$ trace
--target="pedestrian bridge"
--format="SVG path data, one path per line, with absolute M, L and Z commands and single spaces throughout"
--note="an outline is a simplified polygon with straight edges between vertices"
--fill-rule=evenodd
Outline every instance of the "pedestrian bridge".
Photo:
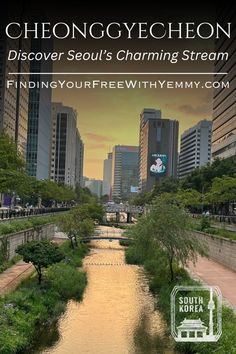
M 83 238 L 82 241 L 84 242 L 88 242 L 94 240 L 98 240 L 96 241 L 103 240 L 111 241 L 115 240 L 117 241 L 122 240 L 127 241 L 131 240 L 127 237 L 123 235 L 123 229 L 122 231 L 120 230 L 113 229 L 111 230 L 96 230 L 94 235 L 89 237 Z

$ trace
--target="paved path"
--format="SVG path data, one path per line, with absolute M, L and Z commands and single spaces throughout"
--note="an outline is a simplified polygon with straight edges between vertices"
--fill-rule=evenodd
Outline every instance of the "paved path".
M 28 277 L 34 270 L 34 268 L 32 264 L 26 263 L 22 261 L 20 261 L 0 274 L 0 295 L 3 295 L 15 289 L 18 284 L 24 279 Z
M 26 279 L 26 278 L 35 271 L 34 266 L 30 263 L 26 263 L 21 260 L 14 265 L 9 268 L 2 273 L 0 275 L 0 296 L 5 294 L 13 290 L 20 284 L 22 280 Z M 55 243 L 59 244 L 63 243 L 65 239 L 63 237 L 63 239 L 55 237 L 53 240 Z
M 198 257 L 195 267 L 191 262 L 187 268 L 199 278 L 209 285 L 213 285 L 218 286 L 221 290 L 223 296 L 236 310 L 236 272 L 212 260 L 208 259 L 204 257 Z

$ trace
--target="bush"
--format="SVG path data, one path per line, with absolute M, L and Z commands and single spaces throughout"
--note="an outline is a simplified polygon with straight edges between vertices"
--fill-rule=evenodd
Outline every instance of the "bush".
M 77 300 L 81 300 L 83 292 L 87 282 L 85 273 L 80 272 L 75 268 L 70 265 L 60 263 L 51 266 L 48 270 L 47 275 L 47 279 L 50 283 L 50 287 L 56 291 L 60 296 L 61 298 L 65 300 L 69 298 Z M 65 283 L 65 279 L 67 279 L 66 281 Z
M 51 216 L 46 216 L 44 217 L 35 217 L 27 219 L 21 220 L 13 220 L 7 223 L 0 223 L 0 235 L 5 235 L 13 233 L 32 228 L 54 222 L 55 221 L 55 217 Z
M 208 217 L 203 216 L 201 219 L 200 224 L 200 231 L 203 231 L 207 229 L 208 228 L 210 228 L 211 224 L 210 226 L 210 221 Z
M 27 353 L 31 345 L 37 331 L 39 325 L 41 326 L 48 321 L 56 321 L 61 314 L 65 309 L 67 300 L 72 299 L 80 300 L 86 285 L 86 275 L 75 268 L 74 263 L 81 263 L 81 258 L 86 252 L 87 248 L 84 246 L 74 252 L 72 264 L 66 264 L 63 262 L 50 266 L 45 272 L 45 280 L 39 287 L 36 277 L 34 276 L 24 281 L 17 290 L 6 296 L 0 299 L 0 354 L 14 354 L 20 352 Z M 61 247 L 61 251 L 67 256 L 68 245 L 67 243 Z

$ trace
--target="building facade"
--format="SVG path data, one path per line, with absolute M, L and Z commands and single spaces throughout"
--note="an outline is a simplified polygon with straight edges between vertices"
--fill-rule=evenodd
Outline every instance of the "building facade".
M 227 22 L 232 22 L 232 31 L 230 39 L 223 37 L 216 40 L 215 52 L 228 52 L 229 56 L 227 61 L 219 61 L 215 63 L 215 72 L 227 72 L 227 75 L 221 75 L 216 77 L 216 81 L 226 82 L 230 82 L 229 88 L 219 88 L 214 90 L 213 103 L 213 121 L 212 144 L 212 159 L 219 158 L 225 158 L 236 155 L 236 78 L 235 74 L 236 70 L 236 56 L 235 52 L 236 34 L 236 14 L 235 5 L 229 3 L 224 5 L 218 12 L 219 14 L 217 20 L 222 26 Z
M 19 51 L 20 50 L 29 52 L 30 48 L 30 40 L 13 40 L 2 37 L 0 40 L 0 130 L 4 129 L 7 134 L 15 140 L 18 149 L 22 154 L 25 159 L 26 155 L 27 134 L 28 122 L 28 101 L 29 93 L 28 84 L 29 76 L 24 74 L 18 75 L 15 73 L 19 72 L 29 72 L 29 61 L 13 60 L 8 60 L 8 56 L 9 50 Z M 20 85 L 21 81 L 26 84 L 23 86 Z M 15 74 L 8 74 L 13 73 Z
M 62 183 L 66 185 L 74 187 L 76 179 L 76 133 L 77 113 L 73 108 L 65 106 L 61 103 L 52 103 L 52 127 L 51 148 L 50 171 L 50 179 L 58 183 Z
M 83 173 L 84 155 L 84 145 L 79 132 L 79 131 L 77 127 L 76 134 L 76 154 L 75 159 L 76 157 L 75 168 L 75 182 L 78 183 L 82 188 L 83 184 Z
M 199 122 L 199 123 L 185 131 L 181 136 L 180 151 L 179 157 L 178 174 L 178 178 L 184 178 L 196 168 L 202 166 L 206 165 L 211 159 L 211 145 L 212 125 L 212 121 L 203 120 Z
M 102 195 L 108 195 L 110 198 L 111 194 L 111 190 L 112 174 L 112 152 L 108 153 L 107 159 L 104 160 L 103 167 L 103 180 L 102 191 Z
M 27 147 L 26 162 L 26 166 L 28 175 L 36 177 L 38 179 L 49 179 L 50 161 L 50 150 L 52 125 L 51 122 L 51 104 L 52 88 L 36 88 L 29 88 L 28 119 Z M 30 82 L 40 82 L 50 80 L 52 75 L 46 75 L 33 74 L 40 72 L 52 72 L 52 61 L 48 60 L 37 61 L 33 60 L 30 65 Z M 32 39 L 31 44 L 31 50 L 35 52 L 42 51 L 48 53 L 52 51 L 52 41 L 48 40 Z
M 178 146 L 178 137 L 179 125 L 178 121 L 162 118 L 160 110 L 145 108 L 140 115 L 139 158 L 139 190 L 143 192 L 150 191 L 160 178 L 167 176 L 172 176 L 177 177 Z
M 112 156 L 112 187 L 111 185 L 112 193 L 112 199 L 117 198 L 124 201 L 128 200 L 138 189 L 138 168 L 139 148 L 135 146 L 128 146 L 118 145 L 113 147 Z

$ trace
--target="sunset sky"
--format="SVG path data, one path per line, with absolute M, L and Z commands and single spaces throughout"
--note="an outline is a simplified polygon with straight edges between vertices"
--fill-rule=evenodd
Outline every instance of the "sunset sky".
M 143 108 L 152 108 L 161 109 L 164 118 L 177 119 L 180 123 L 180 134 L 187 128 L 202 119 L 211 119 L 212 101 L 212 89 L 84 89 L 58 89 L 53 89 L 53 100 L 75 108 L 78 113 L 78 125 L 85 147 L 84 176 L 102 179 L 103 161 L 114 145 L 119 144 L 138 145 L 139 133 L 139 116 Z M 51 22 L 84 23 L 101 22 L 105 24 L 112 22 L 145 22 L 149 23 L 158 22 L 196 22 L 214 22 L 214 8 L 209 4 L 192 3 L 187 7 L 179 3 L 169 8 L 166 4 L 155 3 L 135 4 L 128 6 L 119 2 L 113 2 L 105 6 L 99 3 L 92 7 L 86 2 L 80 2 L 70 0 L 62 3 L 58 2 L 57 6 L 47 1 L 45 7 L 40 3 L 34 3 L 34 7 L 39 6 L 46 14 L 46 18 Z M 114 53 L 121 49 L 128 49 L 132 51 L 182 51 L 186 49 L 204 52 L 210 52 L 214 50 L 214 39 L 204 40 L 186 40 L 182 39 L 162 40 L 128 40 L 124 37 L 118 40 L 93 40 L 89 39 L 61 40 L 54 40 L 54 51 L 67 51 L 71 49 L 84 52 L 95 52 L 101 49 L 106 49 Z M 213 62 L 208 61 L 186 62 L 181 62 L 174 64 L 167 62 L 118 62 L 114 59 L 110 62 L 86 62 L 76 61 L 70 62 L 65 61 L 55 62 L 53 68 L 54 72 L 93 72 L 97 71 L 128 72 L 190 72 L 213 71 Z M 175 75 L 159 76 L 93 76 L 54 75 L 55 80 L 61 79 L 72 80 L 91 80 L 95 79 L 106 80 L 198 80 L 211 81 L 213 76 L 180 76 Z
M 114 145 L 119 144 L 137 145 L 139 137 L 139 116 L 143 108 L 151 108 L 162 109 L 163 117 L 180 120 L 180 134 L 187 128 L 202 119 L 211 119 L 212 101 L 212 89 L 101 89 L 55 89 L 53 93 L 53 99 L 76 109 L 78 113 L 78 126 L 85 145 L 85 153 L 84 176 L 102 179 L 103 160 Z M 128 62 L 130 63 L 112 61 L 107 63 L 81 62 L 57 62 L 54 66 L 54 71 L 81 72 L 109 71 L 116 72 L 157 72 L 193 72 L 213 72 L 213 62 L 208 61 L 202 62 L 180 62 L 176 64 L 161 62 Z M 92 43 L 80 42 L 66 41 L 55 43 L 56 50 L 65 51 L 72 49 L 83 51 L 94 51 L 105 48 L 115 52 L 120 49 L 129 49 L 133 51 L 159 51 L 163 49 L 167 51 L 181 51 L 185 49 L 211 52 L 214 48 L 212 40 L 202 41 L 178 41 L 174 40 L 165 42 L 125 41 L 99 41 Z M 211 81 L 214 76 L 184 76 L 180 75 L 144 76 L 131 76 L 127 75 L 115 76 L 97 76 L 91 75 L 87 76 L 71 75 L 64 76 L 54 75 L 54 79 L 65 79 L 74 81 L 99 79 L 104 80 L 179 80 L 194 80 Z

